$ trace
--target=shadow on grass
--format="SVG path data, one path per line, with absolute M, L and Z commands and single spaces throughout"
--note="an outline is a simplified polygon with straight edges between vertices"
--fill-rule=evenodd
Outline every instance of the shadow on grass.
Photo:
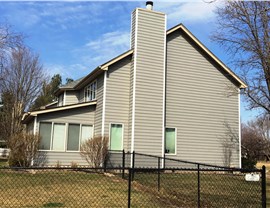
M 48 207 L 62 207 L 65 205 L 62 203 L 58 203 L 50 202 L 45 204 L 42 206 L 47 208 Z

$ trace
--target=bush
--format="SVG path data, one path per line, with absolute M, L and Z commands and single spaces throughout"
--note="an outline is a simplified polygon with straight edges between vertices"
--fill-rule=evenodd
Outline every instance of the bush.
M 32 134 L 24 133 L 20 133 L 13 136 L 9 139 L 8 146 L 10 149 L 9 157 L 8 160 L 9 166 L 14 167 L 29 167 L 34 159 L 37 155 L 40 141 L 40 136 Z
M 101 167 L 105 160 L 107 156 L 108 152 L 108 137 L 96 136 L 94 138 L 90 139 L 88 139 L 81 144 L 81 156 L 86 159 L 86 160 L 90 166 L 97 167 Z
M 247 169 L 254 169 L 257 162 L 255 159 L 248 158 L 244 157 L 242 157 L 242 168 Z

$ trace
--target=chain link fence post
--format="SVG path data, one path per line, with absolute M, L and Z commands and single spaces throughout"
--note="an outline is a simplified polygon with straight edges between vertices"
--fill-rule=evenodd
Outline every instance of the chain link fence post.
M 198 179 L 197 177 L 198 181 L 197 179 L 197 186 L 198 184 L 197 188 L 198 194 L 197 192 L 198 196 L 198 208 L 200 208 L 200 166 L 198 163 L 197 168 L 198 170 L 197 171 Z
M 131 181 L 133 173 L 133 169 L 132 171 L 129 167 L 128 169 L 128 174 L 129 172 L 128 177 L 128 208 L 132 207 L 131 206 Z
M 261 183 L 262 191 L 262 207 L 265 208 L 266 208 L 266 170 L 265 166 L 262 166 L 262 171 L 261 169 L 262 177 L 262 185 Z

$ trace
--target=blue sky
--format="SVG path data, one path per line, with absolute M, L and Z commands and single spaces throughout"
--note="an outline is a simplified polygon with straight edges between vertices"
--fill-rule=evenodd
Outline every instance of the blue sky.
M 96 2 L 90 1 L 63 1 L 55 2 L 51 1 L 43 2 L 38 1 L 34 2 L 24 2 L 0 1 L 0 22 L 6 22 L 11 25 L 14 31 L 22 33 L 26 36 L 25 42 L 33 51 L 39 54 L 44 67 L 48 74 L 52 75 L 58 73 L 62 75 L 64 81 L 66 77 L 77 79 L 89 73 L 95 68 L 110 59 L 129 49 L 131 13 L 135 7 L 145 7 L 145 1 L 100 1 Z M 154 1 L 154 10 L 167 13 L 167 25 L 168 29 L 177 24 L 182 23 L 205 45 L 226 64 L 233 69 L 229 62 L 229 58 L 219 46 L 210 40 L 210 36 L 215 30 L 215 19 L 214 9 L 221 1 L 209 4 L 201 0 L 187 1 L 178 1 L 172 2 Z M 243 109 L 245 105 L 242 101 L 241 106 L 242 117 L 240 118 L 245 122 L 253 117 L 258 112 L 250 112 Z

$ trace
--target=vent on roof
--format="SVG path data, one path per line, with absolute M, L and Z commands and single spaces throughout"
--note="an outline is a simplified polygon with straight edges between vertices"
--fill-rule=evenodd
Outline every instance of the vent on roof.
M 153 10 L 153 1 L 147 1 L 146 4 L 146 9 L 151 10 Z

